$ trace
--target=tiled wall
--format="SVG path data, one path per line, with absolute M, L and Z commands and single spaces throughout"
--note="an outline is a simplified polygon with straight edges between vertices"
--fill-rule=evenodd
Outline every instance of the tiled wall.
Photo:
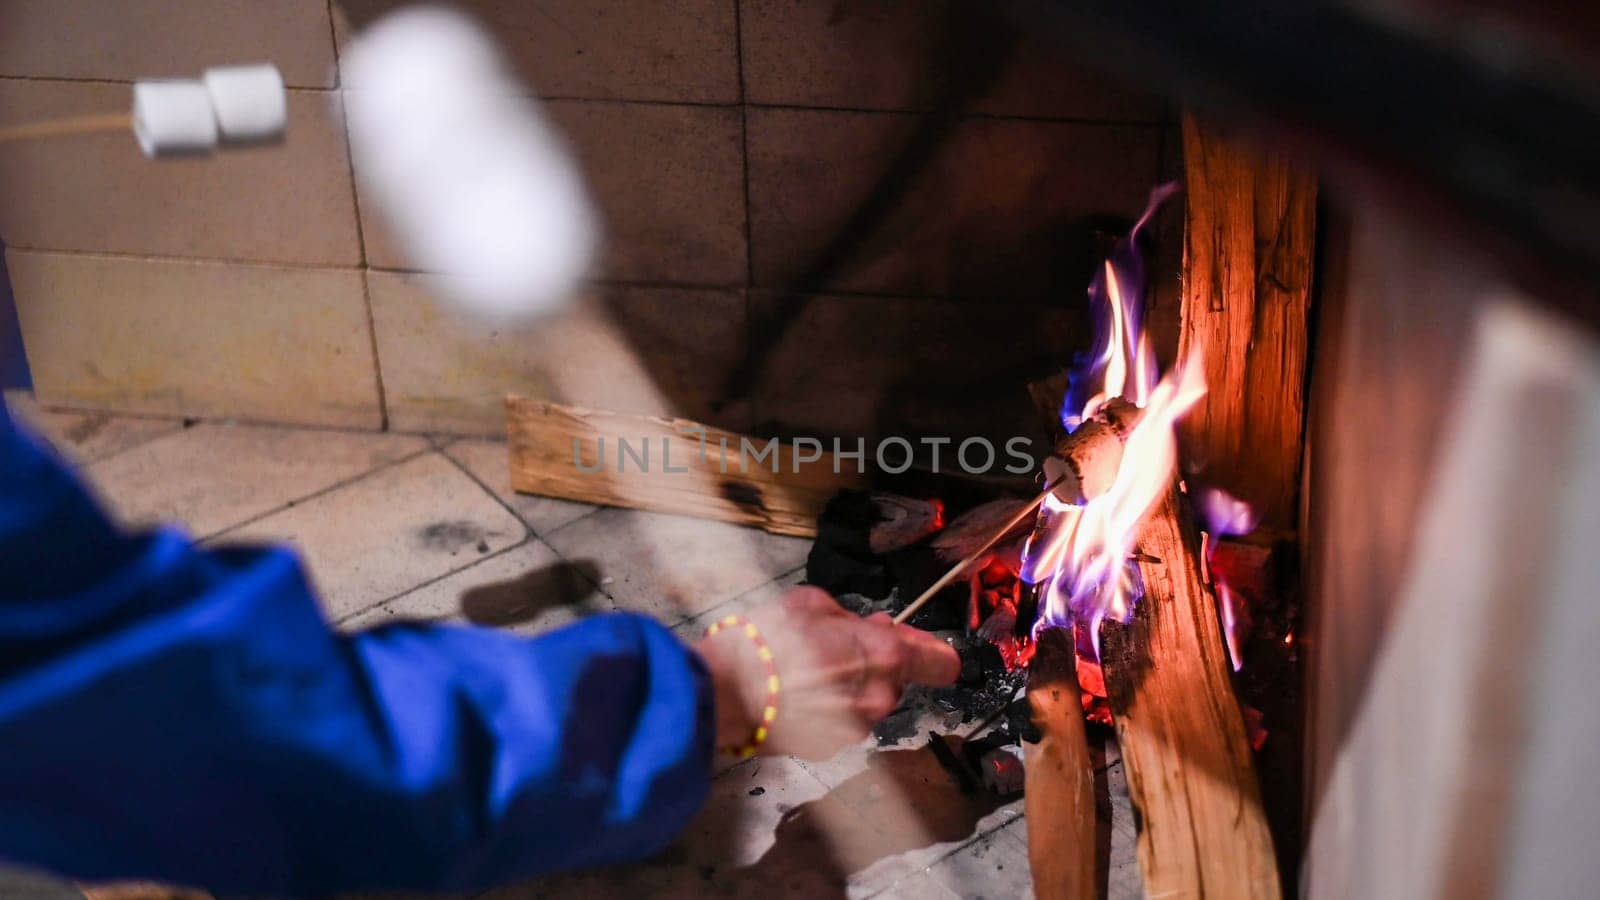
M 465 4 L 488 22 L 578 151 L 609 229 L 602 280 L 574 315 L 581 323 L 606 312 L 676 412 L 733 427 L 767 431 L 1000 433 L 1027 416 L 1019 384 L 1049 371 L 1082 336 L 1080 308 L 1093 224 L 1135 215 L 1163 169 L 1162 104 L 1105 82 L 975 3 L 877 0 L 477 0 Z M 426 273 L 414 273 L 359 198 L 352 182 L 337 81 L 337 46 L 394 0 L 0 0 L 0 125 L 126 107 L 131 79 L 195 74 L 211 63 L 273 58 L 291 86 L 289 139 L 283 146 L 228 151 L 208 159 L 145 161 L 125 134 L 0 145 L 0 223 L 37 390 L 43 401 L 89 407 L 406 430 L 499 431 L 501 394 L 513 390 L 595 405 L 627 405 L 604 384 L 551 378 L 581 343 L 536 332 L 482 332 L 435 309 Z

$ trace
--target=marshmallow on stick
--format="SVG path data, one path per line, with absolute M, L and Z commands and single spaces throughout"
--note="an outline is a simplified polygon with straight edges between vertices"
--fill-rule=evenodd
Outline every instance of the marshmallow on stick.
M 525 87 L 512 78 L 490 38 L 466 16 L 442 7 L 421 6 L 402 9 L 374 23 L 351 42 L 340 59 L 354 168 L 365 198 L 373 201 L 415 267 L 442 274 L 441 288 L 446 298 L 483 319 L 531 318 L 557 309 L 573 297 L 592 264 L 600 226 L 575 163 Z
M 209 68 L 200 79 L 140 80 L 133 85 L 131 113 L 124 114 L 107 113 L 49 120 L 0 129 L 0 143 L 97 134 L 132 128 L 135 139 L 147 157 L 209 153 L 223 143 L 254 143 L 280 139 L 286 125 L 286 96 L 282 79 L 274 64 L 263 63 Z
M 263 142 L 281 137 L 286 124 L 286 97 L 281 75 L 272 63 L 212 68 L 199 79 L 138 82 L 134 85 L 132 119 L 135 136 L 146 156 L 205 153 L 222 143 Z

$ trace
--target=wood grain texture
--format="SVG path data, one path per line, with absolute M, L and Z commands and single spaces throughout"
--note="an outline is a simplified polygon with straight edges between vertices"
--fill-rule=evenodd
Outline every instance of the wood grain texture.
M 1278 157 L 1251 152 L 1187 115 L 1183 124 L 1187 209 L 1179 355 L 1203 354 L 1208 394 L 1180 425 L 1187 465 L 1200 471 L 1202 479 L 1252 503 L 1269 526 L 1292 529 L 1295 522 L 1303 421 L 1317 184 L 1311 176 Z
M 1161 562 L 1140 562 L 1145 592 L 1132 622 L 1125 626 L 1108 623 L 1102 633 L 1104 673 L 1126 771 L 1131 799 L 1141 822 L 1138 851 L 1147 897 L 1199 897 L 1279 898 L 1281 892 L 1273 848 L 1241 715 L 1233 693 L 1212 590 L 1203 583 L 1198 562 L 1198 537 L 1175 491 L 1145 519 L 1138 547 Z
M 1098 896 L 1095 860 L 1097 845 L 1094 777 L 1086 739 L 1080 688 L 1076 675 L 1076 653 L 1069 630 L 1054 627 L 1042 633 L 1028 675 L 1028 699 L 1041 739 L 1036 743 L 1025 743 L 1025 813 L 1028 823 L 1030 865 L 1036 897 L 1042 900 L 1089 900 Z
M 824 451 L 797 453 L 796 444 L 750 438 L 683 419 L 586 409 L 511 395 L 506 398 L 511 485 L 516 491 L 590 503 L 694 516 L 758 527 L 777 534 L 815 537 L 818 515 L 836 491 L 865 485 L 854 460 L 838 461 Z

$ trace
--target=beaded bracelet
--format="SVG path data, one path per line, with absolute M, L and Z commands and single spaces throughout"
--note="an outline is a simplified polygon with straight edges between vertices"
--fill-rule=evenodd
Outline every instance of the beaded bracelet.
M 724 748 L 727 753 L 741 759 L 753 756 L 768 737 L 770 729 L 777 715 L 777 705 L 780 683 L 771 649 L 754 623 L 741 615 L 730 615 L 711 624 L 704 634 L 708 638 L 727 628 L 741 627 L 741 632 L 754 643 L 757 649 L 757 655 L 765 668 L 767 693 L 759 721 L 750 740 L 742 746 Z

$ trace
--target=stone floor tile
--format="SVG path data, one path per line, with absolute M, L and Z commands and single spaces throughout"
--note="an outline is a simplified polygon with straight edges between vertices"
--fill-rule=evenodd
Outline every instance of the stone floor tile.
M 996 829 L 1021 816 L 1022 800 L 1003 802 L 986 792 L 964 794 L 925 745 L 932 721 L 920 721 L 912 736 L 881 748 L 873 737 L 845 749 L 830 760 L 800 762 L 810 772 L 833 789 L 831 795 L 893 849 L 868 859 L 858 858 L 850 880 L 850 895 L 871 894 L 906 880 L 975 837 Z M 943 734 L 949 729 L 932 727 Z
M 8 866 L 0 867 L 0 897 L 22 900 L 84 900 L 84 894 L 71 882 L 54 875 L 39 871 Z
M 930 881 L 959 898 L 1021 898 L 1033 896 L 1033 885 L 1025 842 L 1015 839 L 1023 820 L 1019 819 L 1013 823 L 980 837 L 931 866 L 926 873 Z
M 717 606 L 800 566 L 809 551 L 810 541 L 776 535 L 731 524 L 665 514 L 608 508 L 577 520 L 544 536 L 557 552 L 573 563 L 591 562 L 599 567 L 602 588 L 616 600 L 619 608 L 648 613 L 672 625 Z
M 507 445 L 504 440 L 470 439 L 457 440 L 446 447 L 445 452 L 464 467 L 524 521 L 538 535 L 543 536 L 599 509 L 593 505 L 547 497 L 517 493 L 511 489 Z
M 97 461 L 182 429 L 182 420 L 173 418 L 121 416 L 107 413 L 46 409 L 28 391 L 6 391 L 3 400 L 11 415 L 31 428 L 48 442 L 70 463 L 80 466 Z
M 837 786 L 866 770 L 876 754 L 890 750 L 924 750 L 930 733 L 965 736 L 978 722 L 963 722 L 964 713 L 947 712 L 937 707 L 923 688 L 911 686 L 890 719 L 901 723 L 901 727 L 893 729 L 880 728 L 878 734 L 846 747 L 829 759 L 817 761 L 808 760 L 803 764 L 826 784 Z
M 344 432 L 203 423 L 88 466 L 85 474 L 107 499 L 118 518 L 126 524 L 181 523 L 198 537 L 209 536 L 366 473 L 376 467 L 424 450 L 428 445 L 422 438 L 379 433 Z
M 497 626 L 524 635 L 537 634 L 599 612 L 611 611 L 612 603 L 593 582 L 594 574 L 567 562 L 536 537 L 521 545 L 346 619 L 339 624 L 346 630 L 360 630 L 397 621 L 420 621 Z
M 675 625 L 673 631 L 684 640 L 698 639 L 712 622 L 726 615 L 742 615 L 757 607 L 774 601 L 789 589 L 803 582 L 805 575 L 804 568 L 798 568 L 737 596 L 730 600 Z
M 878 751 L 869 756 L 866 769 L 834 788 L 833 794 L 887 841 L 895 850 L 853 870 L 852 892 L 871 893 L 887 887 L 935 863 L 972 840 L 1013 821 L 1022 815 L 1022 799 L 1005 802 L 983 790 L 965 795 L 932 753 L 921 745 Z
M 527 528 L 439 452 L 430 452 L 386 469 L 222 535 L 225 542 L 287 540 L 303 554 L 330 619 L 340 620 L 462 568 L 483 556 L 521 543 Z
M 714 780 L 705 806 L 665 851 L 642 863 L 543 879 L 490 892 L 483 900 L 513 900 L 517 898 L 671 898 L 779 896 L 840 896 L 847 875 L 838 873 L 829 844 L 816 839 L 816 831 L 795 825 L 812 805 L 824 800 L 827 790 L 792 759 L 774 757 L 743 761 Z

